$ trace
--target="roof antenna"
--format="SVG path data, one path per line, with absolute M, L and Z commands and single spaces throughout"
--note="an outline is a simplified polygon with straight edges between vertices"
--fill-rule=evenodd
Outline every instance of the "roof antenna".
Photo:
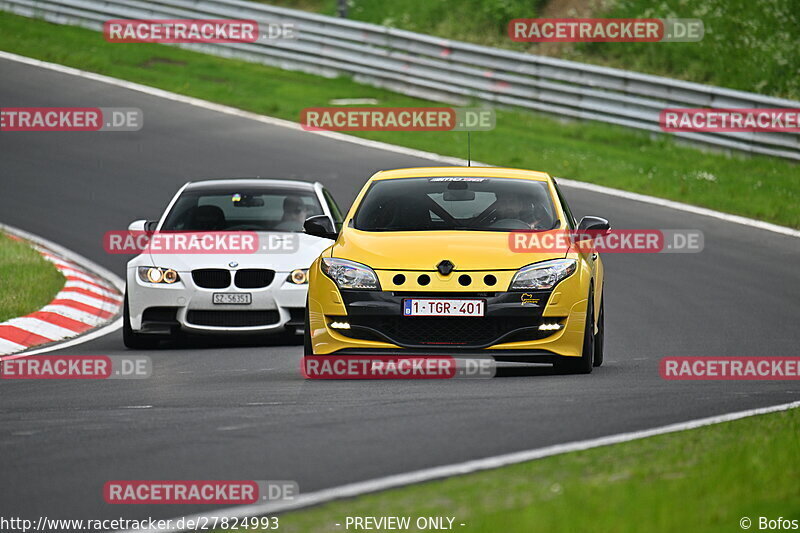
M 470 137 L 471 132 L 469 130 L 467 131 L 468 135 L 468 166 L 471 167 L 471 135 Z

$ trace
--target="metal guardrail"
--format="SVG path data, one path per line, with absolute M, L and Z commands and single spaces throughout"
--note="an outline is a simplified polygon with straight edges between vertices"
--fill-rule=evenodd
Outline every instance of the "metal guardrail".
M 99 31 L 107 19 L 190 18 L 222 18 L 253 19 L 262 24 L 293 24 L 298 39 L 259 40 L 255 43 L 183 44 L 178 46 L 208 53 L 331 77 L 344 73 L 351 75 L 357 81 L 420 97 L 459 104 L 475 100 L 506 106 L 519 107 L 577 119 L 587 119 L 661 133 L 658 115 L 663 108 L 800 108 L 800 102 L 620 70 L 459 42 L 391 28 L 240 0 L 0 0 L 0 9 L 61 24 L 78 25 Z M 800 160 L 800 134 L 788 132 L 678 132 L 669 134 L 685 140 L 734 150 Z

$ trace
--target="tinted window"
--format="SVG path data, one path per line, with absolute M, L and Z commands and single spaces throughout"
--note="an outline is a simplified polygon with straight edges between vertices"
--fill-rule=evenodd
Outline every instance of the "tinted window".
M 359 207 L 355 217 L 355 228 L 366 231 L 470 230 L 487 231 L 503 231 L 533 229 L 553 229 L 558 223 L 547 183 L 533 180 L 500 178 L 447 177 L 443 178 L 411 178 L 374 181 Z
M 284 231 L 299 232 L 303 231 L 303 221 L 310 216 L 324 214 L 316 196 L 312 191 L 283 190 L 273 189 L 233 189 L 222 191 L 187 191 L 182 194 L 169 213 L 162 229 L 168 231 Z

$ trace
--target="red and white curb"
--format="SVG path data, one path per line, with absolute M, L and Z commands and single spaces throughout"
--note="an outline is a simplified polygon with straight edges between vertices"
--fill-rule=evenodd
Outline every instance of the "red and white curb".
M 29 350 L 51 344 L 53 349 L 59 348 L 65 340 L 81 336 L 87 336 L 117 319 L 121 313 L 124 285 L 120 279 L 82 257 L 32 234 L 0 224 L 0 230 L 13 239 L 26 242 L 59 270 L 66 279 L 65 285 L 51 302 L 36 312 L 0 323 L 0 360 L 21 357 L 32 354 Z

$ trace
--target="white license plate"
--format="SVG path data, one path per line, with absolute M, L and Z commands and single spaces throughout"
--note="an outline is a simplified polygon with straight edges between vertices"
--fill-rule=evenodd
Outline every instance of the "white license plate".
M 251 304 L 252 298 L 251 293 L 213 293 L 212 300 L 213 304 L 242 304 L 247 305 Z
M 485 313 L 485 301 L 473 299 L 405 299 L 403 302 L 403 316 L 467 316 L 482 317 Z

